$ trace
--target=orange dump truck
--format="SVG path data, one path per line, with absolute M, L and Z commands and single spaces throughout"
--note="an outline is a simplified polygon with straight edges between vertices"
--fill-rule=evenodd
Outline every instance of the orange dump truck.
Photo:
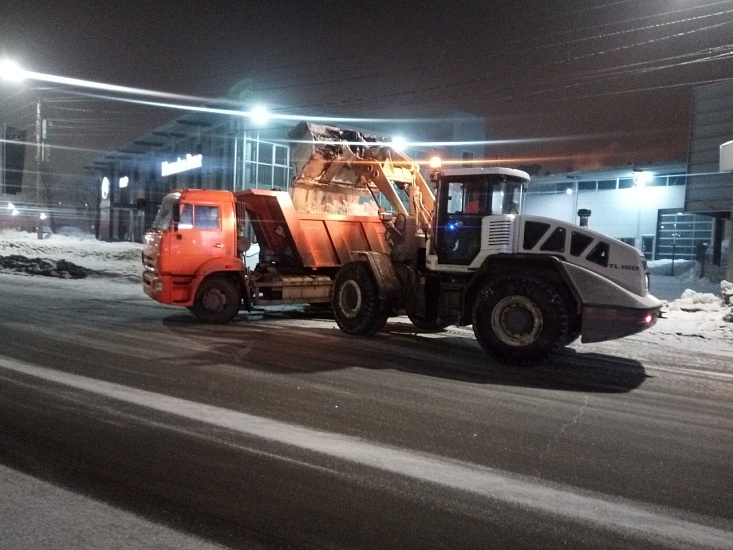
M 151 229 L 146 234 L 143 255 L 143 284 L 146 294 L 163 303 L 188 307 L 201 321 L 218 323 L 230 321 L 243 305 L 246 309 L 262 305 L 296 303 L 330 303 L 333 277 L 340 266 L 352 260 L 353 250 L 386 252 L 385 227 L 378 216 L 325 214 L 296 212 L 288 192 L 253 189 L 239 192 L 185 189 L 166 195 Z M 260 262 L 255 270 L 248 271 L 242 258 L 250 243 L 244 236 L 246 223 L 251 224 L 260 248 Z

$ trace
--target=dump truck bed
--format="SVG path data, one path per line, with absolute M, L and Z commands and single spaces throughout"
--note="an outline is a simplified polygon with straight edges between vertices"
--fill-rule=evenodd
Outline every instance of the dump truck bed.
M 236 202 L 244 204 L 261 250 L 273 251 L 276 257 L 285 257 L 293 267 L 300 266 L 314 269 L 338 267 L 352 260 L 352 252 L 361 251 L 388 252 L 385 236 L 385 228 L 377 215 L 314 214 L 295 211 L 290 194 L 280 191 L 251 189 L 235 193 Z

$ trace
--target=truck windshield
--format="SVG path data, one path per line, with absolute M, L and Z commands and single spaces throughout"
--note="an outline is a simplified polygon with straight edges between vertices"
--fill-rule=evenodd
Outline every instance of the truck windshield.
M 179 208 L 179 197 L 168 197 L 164 198 L 152 226 L 153 229 L 169 229 L 173 220 L 174 214 Z

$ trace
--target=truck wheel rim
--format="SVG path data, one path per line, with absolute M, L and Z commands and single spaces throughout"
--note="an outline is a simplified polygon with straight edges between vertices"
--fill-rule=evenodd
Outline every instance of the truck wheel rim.
M 202 298 L 201 302 L 204 309 L 211 312 L 220 312 L 226 307 L 226 296 L 223 292 L 213 289 L 207 292 Z
M 533 301 L 523 296 L 509 296 L 499 301 L 493 309 L 491 317 L 492 329 L 497 338 L 507 345 L 518 347 L 530 345 L 537 339 L 543 328 L 543 317 L 541 311 Z
M 349 280 L 344 283 L 339 292 L 339 303 L 341 311 L 346 318 L 351 319 L 355 318 L 360 312 L 362 305 L 362 294 L 361 289 L 355 281 Z

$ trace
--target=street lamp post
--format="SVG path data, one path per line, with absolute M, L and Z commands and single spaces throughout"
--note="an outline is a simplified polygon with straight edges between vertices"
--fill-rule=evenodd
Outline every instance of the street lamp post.
M 36 103 L 35 134 L 36 148 L 36 176 L 35 180 L 36 196 L 36 201 L 40 206 L 41 202 L 42 175 L 43 159 L 42 113 L 41 106 L 41 99 L 39 94 Z
M 39 94 L 36 98 L 36 104 L 35 121 L 34 125 L 36 150 L 35 159 L 36 163 L 35 178 L 35 201 L 39 208 L 42 208 L 43 169 L 45 160 L 44 127 L 44 122 L 42 116 L 42 100 Z M 32 74 L 22 69 L 16 64 L 9 60 L 2 60 L 0 63 L 0 79 L 19 82 L 25 79 L 28 74 Z M 42 219 L 38 219 L 37 235 L 40 240 L 43 236 L 43 224 Z

